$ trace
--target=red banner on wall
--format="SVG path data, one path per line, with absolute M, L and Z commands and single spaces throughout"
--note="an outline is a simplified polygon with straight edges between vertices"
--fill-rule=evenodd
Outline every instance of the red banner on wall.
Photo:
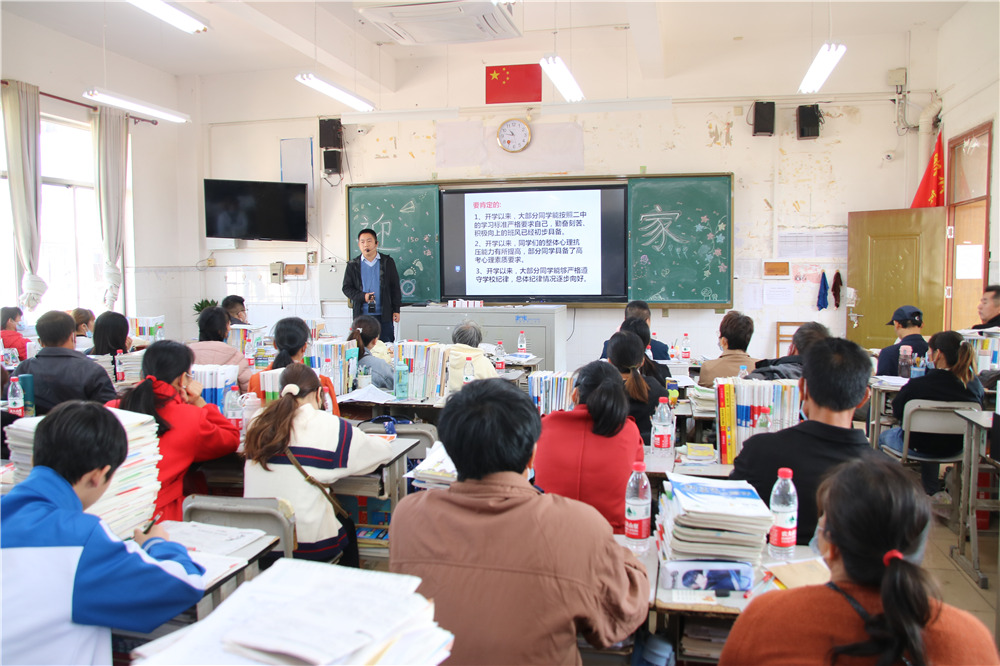
M 911 208 L 944 206 L 944 159 L 941 133 L 939 132 L 931 158 L 911 204 Z

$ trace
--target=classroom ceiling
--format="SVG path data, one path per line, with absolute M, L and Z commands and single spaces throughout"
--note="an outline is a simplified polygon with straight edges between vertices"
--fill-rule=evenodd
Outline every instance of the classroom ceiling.
M 961 7 L 962 2 L 625 2 L 520 0 L 513 5 L 513 21 L 522 34 L 520 38 L 473 44 L 409 46 L 397 44 L 356 11 L 361 6 L 401 3 L 351 2 L 299 2 L 279 0 L 270 2 L 180 2 L 175 4 L 208 22 L 210 29 L 204 34 L 187 35 L 125 2 L 2 2 L 3 11 L 150 66 L 172 74 L 207 76 L 291 68 L 311 69 L 315 62 L 342 76 L 353 76 L 373 87 L 395 88 L 391 65 L 410 59 L 448 61 L 471 58 L 492 64 L 530 62 L 558 47 L 559 53 L 587 47 L 592 41 L 628 44 L 644 78 L 652 80 L 667 77 L 679 63 L 728 51 L 741 41 L 800 39 L 805 32 L 819 45 L 831 31 L 835 40 L 848 40 L 851 36 L 906 33 L 911 30 L 936 30 Z

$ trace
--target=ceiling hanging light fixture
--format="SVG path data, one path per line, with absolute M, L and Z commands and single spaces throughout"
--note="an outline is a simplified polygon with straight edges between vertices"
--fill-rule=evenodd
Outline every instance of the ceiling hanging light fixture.
M 822 45 L 799 86 L 798 93 L 809 94 L 818 92 L 846 52 L 846 45 L 835 43 L 832 38 L 832 3 L 828 3 L 828 26 L 829 32 L 828 41 Z
M 540 63 L 543 70 L 565 100 L 571 103 L 582 101 L 584 97 L 583 92 L 563 60 L 558 55 L 552 54 L 541 58 Z
M 208 26 L 202 21 L 161 0 L 127 0 L 130 4 L 175 27 L 185 32 L 192 34 L 208 31 Z
M 367 112 L 375 110 L 374 104 L 368 100 L 322 79 L 311 73 L 307 72 L 298 75 L 295 77 L 297 81 L 317 91 L 341 102 L 360 112 Z
M 186 123 L 191 121 L 190 116 L 184 113 L 108 91 L 101 88 L 94 87 L 84 92 L 82 97 L 97 103 L 112 106 L 136 113 L 166 121 L 177 123 Z

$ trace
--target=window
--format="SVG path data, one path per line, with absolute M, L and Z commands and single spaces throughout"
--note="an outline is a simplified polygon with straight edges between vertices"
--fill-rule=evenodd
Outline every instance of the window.
M 42 173 L 41 209 L 40 218 L 41 242 L 38 273 L 46 281 L 48 288 L 34 312 L 26 314 L 26 320 L 32 322 L 41 314 L 50 310 L 69 310 L 78 306 L 88 308 L 98 313 L 104 310 L 103 297 L 105 289 L 102 235 L 97 211 L 94 186 L 94 153 L 91 130 L 87 125 L 43 117 L 41 124 L 40 162 Z M 0 276 L 0 304 L 15 305 L 17 294 L 16 262 L 14 247 L 11 241 L 0 248 L 0 265 L 5 274 Z M 13 238 L 13 225 L 8 182 L 0 188 L 0 238 Z M 6 181 L 7 175 L 5 167 L 1 177 Z

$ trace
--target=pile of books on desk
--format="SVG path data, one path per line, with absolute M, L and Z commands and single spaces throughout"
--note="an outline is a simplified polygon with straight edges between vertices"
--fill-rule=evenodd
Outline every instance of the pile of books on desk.
M 420 342 L 408 340 L 397 343 L 394 357 L 397 363 L 401 361 L 407 365 L 409 375 L 407 399 L 434 401 L 444 396 L 447 389 L 448 379 L 448 363 L 450 346 L 427 341 Z
M 357 373 L 357 362 L 360 354 L 356 341 L 327 338 L 322 338 L 313 342 L 311 351 L 304 360 L 311 367 L 320 375 L 326 359 L 330 359 L 332 366 L 332 371 L 329 376 L 337 396 L 342 395 L 351 391 L 354 378 Z
M 540 414 L 544 415 L 559 410 L 573 410 L 572 396 L 573 386 L 573 372 L 559 371 L 534 371 L 528 377 L 529 394 Z
M 716 383 L 715 389 L 717 398 L 717 426 L 720 460 L 724 464 L 732 464 L 747 439 L 756 434 L 769 431 L 773 432 L 796 425 L 800 419 L 799 413 L 800 401 L 797 379 L 764 380 L 732 378 L 719 378 Z M 758 420 L 765 407 L 770 409 L 770 428 L 765 428 Z
M 656 525 L 657 544 L 662 567 L 672 561 L 727 560 L 755 565 L 760 562 L 766 537 L 773 521 L 770 511 L 751 485 L 745 481 L 711 479 L 668 472 L 668 479 L 660 496 Z
M 109 408 L 123 425 L 128 438 L 128 454 L 124 462 L 116 471 L 106 492 L 87 512 L 102 517 L 113 532 L 122 538 L 131 537 L 134 528 L 141 526 L 151 518 L 160 485 L 158 479 L 157 464 L 161 457 L 158 449 L 157 424 L 151 416 L 127 411 Z M 12 460 L 15 466 L 14 479 L 15 484 L 26 479 L 33 466 L 32 455 L 35 430 L 45 416 L 18 419 L 6 429 Z
M 141 368 L 144 352 L 144 350 L 121 355 L 116 359 L 124 371 L 125 376 L 123 381 L 126 383 L 137 383 L 142 380 Z
M 693 416 L 711 415 L 716 412 L 717 404 L 716 389 L 694 385 L 687 388 L 687 396 L 691 403 L 692 409 Z
M 193 365 L 190 371 L 196 381 L 203 385 L 202 397 L 206 402 L 216 405 L 222 413 L 225 413 L 224 405 L 225 397 L 233 386 L 237 386 L 238 366 L 234 365 Z
M 438 441 L 428 450 L 425 459 L 415 468 L 404 476 L 413 479 L 414 487 L 423 488 L 439 488 L 446 489 L 457 480 L 457 471 L 453 462 L 448 455 L 442 443 Z
M 207 617 L 190 627 L 138 648 L 133 654 L 137 664 L 272 663 L 331 664 L 438 664 L 448 658 L 455 637 L 434 622 L 434 604 L 415 592 L 421 581 L 418 577 L 336 566 L 302 560 L 282 558 L 265 572 L 241 586 Z

